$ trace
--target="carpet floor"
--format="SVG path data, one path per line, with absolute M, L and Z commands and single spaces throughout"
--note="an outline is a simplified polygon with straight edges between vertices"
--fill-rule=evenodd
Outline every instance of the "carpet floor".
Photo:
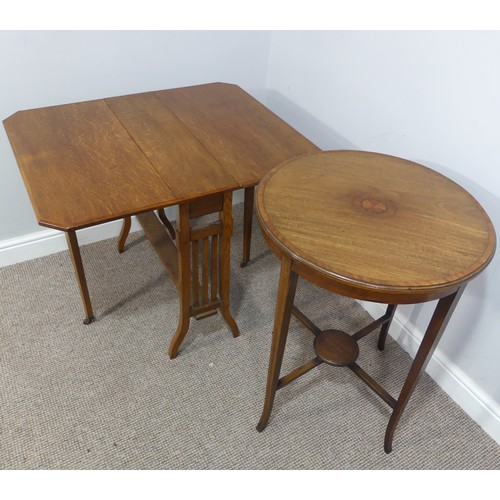
M 391 409 L 348 369 L 322 365 L 278 392 L 268 426 L 261 434 L 255 430 L 263 405 L 279 268 L 277 259 L 268 251 L 255 224 L 251 264 L 241 269 L 241 206 L 236 206 L 232 253 L 231 309 L 242 334 L 234 340 L 220 314 L 193 321 L 176 360 L 167 357 L 168 342 L 177 325 L 178 303 L 176 290 L 141 232 L 131 234 L 125 254 L 117 254 L 115 238 L 82 247 L 82 254 L 97 321 L 85 327 L 80 299 L 67 251 L 0 269 L 0 469 L 500 469 L 500 448 L 428 375 L 423 376 L 397 428 L 391 455 L 384 454 L 383 439 Z M 325 292 L 302 280 L 298 287 L 296 303 L 320 328 L 337 328 L 352 333 L 372 319 L 357 302 Z M 361 340 L 359 364 L 396 397 L 412 359 L 390 336 L 384 353 L 376 350 L 376 332 Z M 293 318 L 284 359 L 283 373 L 314 357 L 311 334 Z

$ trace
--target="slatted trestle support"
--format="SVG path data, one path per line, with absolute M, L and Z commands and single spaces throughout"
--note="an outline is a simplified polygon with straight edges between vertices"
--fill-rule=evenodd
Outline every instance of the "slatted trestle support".
M 306 315 L 293 305 L 291 309 L 291 314 L 315 335 L 315 351 L 317 356 L 279 379 L 276 389 L 277 391 L 324 362 L 334 366 L 347 366 L 385 402 L 394 409 L 398 402 L 389 393 L 355 362 L 359 352 L 357 342 L 368 334 L 382 326 L 379 336 L 378 349 L 383 350 L 389 326 L 395 313 L 396 305 L 389 305 L 384 315 L 375 320 L 351 336 L 338 330 L 322 330 L 313 323 Z
M 160 220 L 153 211 L 137 215 L 137 219 L 168 274 L 179 291 L 180 314 L 178 327 L 171 340 L 169 348 L 170 359 L 176 357 L 180 346 L 188 330 L 190 318 L 200 319 L 220 311 L 235 338 L 239 335 L 239 330 L 229 310 L 230 256 L 230 242 L 232 231 L 232 192 L 224 192 L 180 205 L 175 234 L 175 244 L 171 236 L 172 227 Z M 218 213 L 218 220 L 199 227 L 191 220 L 213 213 Z
M 220 274 L 219 263 L 219 247 L 220 237 L 222 233 L 222 226 L 219 222 L 200 229 L 191 230 L 192 260 L 192 315 L 199 319 L 215 313 L 220 306 L 219 291 L 219 278 Z
M 219 289 L 220 277 L 220 267 L 219 250 L 223 224 L 219 221 L 206 226 L 189 230 L 189 239 L 191 247 L 191 269 L 192 275 L 190 316 L 199 319 L 214 314 L 221 305 Z M 178 287 L 178 257 L 177 248 L 171 236 L 171 231 L 162 219 L 162 223 L 153 211 L 137 215 L 138 220 L 145 234 L 174 284 Z M 203 212 L 197 207 L 191 209 L 191 213 L 196 217 Z M 209 206 L 211 211 L 214 207 L 213 202 Z

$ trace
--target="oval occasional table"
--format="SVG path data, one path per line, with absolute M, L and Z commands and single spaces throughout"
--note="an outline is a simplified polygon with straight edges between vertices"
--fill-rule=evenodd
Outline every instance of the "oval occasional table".
M 387 453 L 391 452 L 394 432 L 402 413 L 442 334 L 467 283 L 483 271 L 494 255 L 496 240 L 493 225 L 481 206 L 468 192 L 446 177 L 426 167 L 400 158 L 376 153 L 355 151 L 327 151 L 308 155 L 281 164 L 267 174 L 258 187 L 256 204 L 258 217 L 266 242 L 281 261 L 281 265 L 264 408 L 256 430 L 261 431 L 266 427 L 272 408 L 276 391 L 320 364 L 347 366 L 393 409 L 385 434 L 384 448 Z M 378 349 L 383 351 L 388 330 L 398 304 L 414 304 L 438 299 L 437 305 L 398 397 L 394 398 L 355 362 L 359 351 L 357 340 L 380 327 Z M 294 296 L 299 276 L 331 292 L 357 299 L 388 304 L 385 314 L 353 335 L 337 330 L 321 330 L 294 305 Z M 279 378 L 290 320 L 292 314 L 314 333 L 315 359 Z

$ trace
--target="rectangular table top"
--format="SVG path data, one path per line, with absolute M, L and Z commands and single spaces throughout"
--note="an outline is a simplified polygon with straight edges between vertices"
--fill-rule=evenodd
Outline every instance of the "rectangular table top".
M 16 112 L 3 122 L 26 186 L 39 224 L 63 230 L 74 230 L 135 214 L 177 204 L 219 192 L 256 185 L 264 174 L 279 163 L 302 154 L 318 151 L 317 147 L 239 87 L 221 82 L 196 86 L 150 92 Z

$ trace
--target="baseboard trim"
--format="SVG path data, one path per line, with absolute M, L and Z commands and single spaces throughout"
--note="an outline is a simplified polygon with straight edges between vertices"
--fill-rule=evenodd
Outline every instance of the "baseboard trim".
M 64 232 L 50 229 L 42 229 L 39 231 L 7 240 L 0 241 L 0 268 L 67 250 L 67 244 Z M 121 230 L 122 220 L 118 220 L 79 230 L 77 234 L 80 246 L 118 236 Z M 244 202 L 244 190 L 240 189 L 233 193 L 233 205 Z M 170 207 L 166 209 L 166 216 L 172 221 L 176 219 L 176 211 L 174 207 Z M 132 217 L 131 233 L 141 229 L 135 218 L 136 217 Z
M 64 232 L 51 229 L 44 229 L 34 233 L 11 239 L 0 242 L 0 267 L 4 267 L 18 263 L 60 252 L 68 249 Z M 77 232 L 78 239 L 80 245 L 85 245 L 91 243 L 118 236 L 121 229 L 122 221 L 119 220 L 83 229 Z M 131 232 L 138 231 L 140 227 L 133 217 L 131 229 Z
M 0 241 L 0 267 L 10 266 L 28 260 L 37 259 L 54 253 L 61 252 L 68 249 L 64 232 L 51 229 L 42 229 L 33 233 L 6 240 Z M 120 232 L 122 221 L 118 220 L 96 226 L 88 227 L 77 232 L 79 246 L 119 236 Z M 240 189 L 233 192 L 233 206 L 243 202 L 244 198 L 244 190 Z M 176 211 L 174 207 L 170 207 L 166 209 L 167 218 L 172 221 L 176 219 Z M 130 232 L 133 232 L 142 230 L 137 221 L 132 216 L 132 224 Z
M 437 384 L 491 437 L 500 445 L 500 406 L 451 360 L 440 350 L 438 345 L 427 367 L 426 371 Z M 392 323 L 389 334 L 414 358 L 424 333 L 417 328 L 409 329 L 407 318 L 397 310 Z M 360 303 L 370 315 L 375 318 L 381 316 L 385 311 L 385 306 L 375 303 L 360 301 Z

